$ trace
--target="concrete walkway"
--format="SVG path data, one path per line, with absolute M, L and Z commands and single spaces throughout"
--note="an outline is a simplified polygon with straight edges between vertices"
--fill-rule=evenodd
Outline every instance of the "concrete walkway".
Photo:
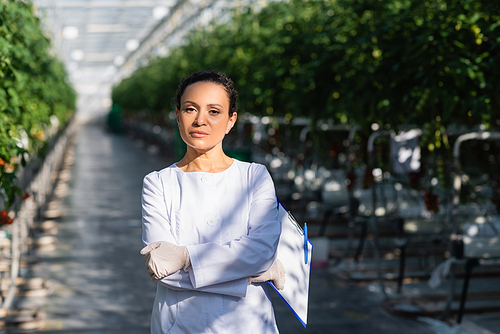
M 149 280 L 140 252 L 141 246 L 141 215 L 140 198 L 143 175 L 168 165 L 173 161 L 148 154 L 147 147 L 127 137 L 108 134 L 100 126 L 87 126 L 82 128 L 78 136 L 68 189 L 62 208 L 65 215 L 59 225 L 59 244 L 55 251 L 38 253 L 43 262 L 34 274 L 50 279 L 54 286 L 54 294 L 37 302 L 44 306 L 48 318 L 42 328 L 42 333 L 125 333 L 144 334 L 149 333 L 150 314 L 155 292 L 155 284 Z M 306 331 L 287 308 L 275 295 L 275 309 L 280 333 L 391 333 L 395 334 L 432 333 L 422 322 L 394 317 L 380 308 L 381 297 L 366 287 L 348 286 L 335 279 L 335 275 L 327 270 L 317 270 L 312 273 L 309 324 Z

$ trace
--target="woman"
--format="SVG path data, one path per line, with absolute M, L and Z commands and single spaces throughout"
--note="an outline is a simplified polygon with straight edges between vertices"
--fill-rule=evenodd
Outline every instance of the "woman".
M 273 182 L 265 166 L 241 162 L 225 155 L 222 148 L 222 140 L 234 125 L 237 118 L 236 107 L 237 93 L 231 80 L 216 71 L 197 73 L 181 80 L 176 97 L 176 115 L 181 137 L 187 145 L 187 152 L 179 162 L 158 172 L 152 172 L 144 178 L 142 201 L 143 211 L 143 241 L 146 246 L 141 250 L 150 276 L 158 282 L 151 323 L 151 333 L 278 333 L 266 281 L 272 280 L 278 288 L 283 288 L 285 271 L 281 263 L 275 259 L 281 228 L 277 213 L 277 206 Z

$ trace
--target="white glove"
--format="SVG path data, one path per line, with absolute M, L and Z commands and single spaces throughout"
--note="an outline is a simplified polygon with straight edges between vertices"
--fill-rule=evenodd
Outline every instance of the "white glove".
M 279 290 L 283 290 L 285 285 L 286 280 L 285 277 L 286 271 L 280 260 L 276 258 L 276 260 L 272 267 L 262 275 L 255 277 L 249 277 L 249 283 L 259 283 L 269 281 L 273 281 L 275 287 Z
M 187 270 L 190 264 L 189 254 L 186 246 L 178 246 L 172 243 L 165 241 L 158 241 L 150 244 L 142 249 L 140 253 L 145 256 L 144 259 L 149 276 L 155 281 L 174 273 L 182 269 Z

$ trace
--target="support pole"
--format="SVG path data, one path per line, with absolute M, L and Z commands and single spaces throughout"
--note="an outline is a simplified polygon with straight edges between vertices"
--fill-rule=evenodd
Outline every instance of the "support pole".
M 463 142 L 473 140 L 477 140 L 500 139 L 500 132 L 485 132 L 481 131 L 479 132 L 475 132 L 464 134 L 458 137 L 454 144 L 453 151 L 453 156 L 454 160 L 453 165 L 453 183 L 452 206 L 450 220 L 452 231 L 450 246 L 450 251 L 453 256 L 454 254 L 453 244 L 458 232 L 458 228 L 456 220 L 456 217 L 458 213 L 458 206 L 460 202 L 459 196 L 461 187 L 460 164 L 460 147 Z M 455 265 L 452 263 L 450 270 L 450 288 L 445 308 L 443 314 L 443 320 L 447 317 L 450 311 L 452 302 L 454 297 L 455 283 Z
M 348 197 L 349 199 L 348 203 L 349 207 L 348 212 L 348 240 L 344 254 L 347 257 L 351 248 L 354 236 L 355 222 L 355 218 L 358 211 L 359 202 L 354 196 L 353 192 L 353 188 L 351 185 L 348 189 Z M 347 176 L 350 173 L 354 173 L 353 162 L 355 158 L 354 149 L 354 139 L 356 132 L 360 130 L 360 126 L 354 126 L 350 128 L 348 138 L 348 147 L 347 172 Z M 364 244 L 364 238 L 358 246 L 358 249 L 356 253 L 355 260 L 356 262 L 359 255 L 359 245 L 362 249 L 362 241 Z M 365 237 L 366 235 L 366 229 L 364 224 L 363 228 L 365 228 Z
M 381 290 L 386 299 L 388 298 L 387 294 L 385 290 L 385 286 L 384 281 L 381 270 L 381 265 L 379 257 L 378 229 L 377 220 L 376 213 L 375 215 L 377 201 L 376 196 L 376 191 L 375 187 L 377 182 L 376 182 L 375 177 L 372 186 L 372 214 L 371 225 L 373 233 L 373 243 L 374 255 L 376 263 L 377 271 L 378 278 Z M 367 148 L 369 161 L 369 165 L 373 168 L 374 160 L 374 140 L 380 136 L 387 135 L 391 137 L 391 139 L 395 135 L 394 131 L 378 131 L 369 136 Z
M 465 265 L 465 275 L 462 292 L 461 297 L 459 310 L 457 322 L 459 324 L 461 323 L 464 311 L 465 303 L 467 298 L 468 288 L 470 280 L 471 275 L 474 268 L 478 263 L 477 259 L 468 259 Z
M 399 272 L 397 289 L 397 293 L 401 295 L 404 276 L 405 269 L 406 249 L 407 248 L 406 244 L 404 244 L 399 247 L 400 249 L 400 257 Z

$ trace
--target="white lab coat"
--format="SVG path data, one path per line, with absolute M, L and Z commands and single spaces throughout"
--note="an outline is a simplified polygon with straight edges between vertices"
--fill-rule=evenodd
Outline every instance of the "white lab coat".
M 278 333 L 269 292 L 265 283 L 248 285 L 248 277 L 262 274 L 271 267 L 275 259 L 281 227 L 278 217 L 274 185 L 266 167 L 234 160 L 233 164 L 222 173 L 183 172 L 175 164 L 158 172 L 152 172 L 144 178 L 142 201 L 143 241 L 145 245 L 157 241 L 167 241 L 188 247 L 192 267 L 186 272 L 182 270 L 158 281 L 151 322 L 151 333 Z

